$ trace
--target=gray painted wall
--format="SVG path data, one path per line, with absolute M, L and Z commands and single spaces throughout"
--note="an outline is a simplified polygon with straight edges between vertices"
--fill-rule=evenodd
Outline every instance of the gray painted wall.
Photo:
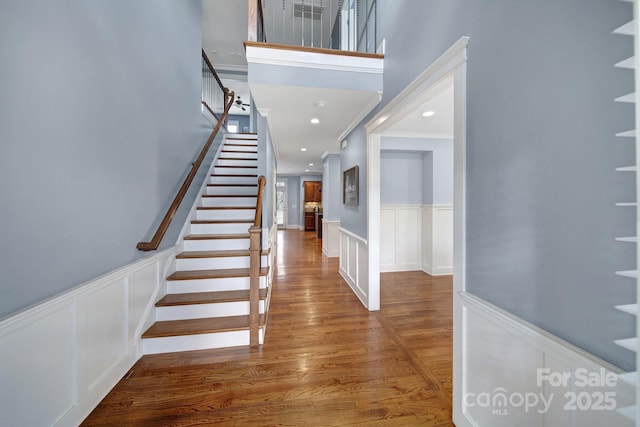
M 287 202 L 288 206 L 288 225 L 293 226 L 299 226 L 300 224 L 299 206 L 300 194 L 300 178 L 295 176 L 287 176 L 288 200 Z
M 381 150 L 397 150 L 409 152 L 414 151 L 425 153 L 430 151 L 432 159 L 425 158 L 426 162 L 431 164 L 431 168 L 427 167 L 424 171 L 426 175 L 423 179 L 423 199 L 426 204 L 433 204 L 448 205 L 453 204 L 453 140 L 440 138 L 393 137 L 386 136 L 381 138 L 380 142 Z M 428 184 L 425 180 L 431 181 Z
M 2 241 L 0 248 L 0 318 L 6 316 L 142 257 L 135 247 L 138 241 L 150 238 L 211 129 L 200 113 L 201 0 L 176 1 L 170 0 L 118 0 L 95 2 L 79 0 L 32 0 L 3 2 L 0 6 L 0 142 L 0 222 Z M 163 248 L 174 244 L 195 194 L 192 190 L 163 243 Z
M 435 156 L 433 151 L 423 152 L 422 159 L 422 200 L 425 205 L 434 204 L 434 187 L 435 183 L 434 160 Z M 451 165 L 451 180 L 453 180 L 453 165 Z M 451 193 L 454 191 L 451 188 Z
M 342 173 L 340 169 L 340 157 L 337 153 L 326 156 L 323 162 L 322 193 L 323 215 L 324 219 L 331 221 L 340 221 L 340 209 L 342 202 L 342 194 L 341 185 Z
M 276 169 L 276 162 L 270 135 L 267 124 L 267 119 L 259 115 L 258 118 L 258 176 L 263 175 L 266 179 L 265 187 L 263 197 L 263 211 L 262 216 L 263 226 L 271 228 L 275 219 L 273 210 L 275 206 L 275 189 L 274 172 Z
M 634 234 L 634 211 L 614 207 L 615 202 L 634 199 L 634 176 L 613 172 L 616 167 L 633 164 L 634 152 L 631 142 L 615 140 L 614 133 L 633 128 L 633 106 L 613 103 L 614 98 L 633 91 L 633 72 L 613 68 L 613 64 L 633 54 L 632 39 L 611 34 L 612 30 L 632 19 L 631 5 L 624 2 L 589 0 L 518 2 L 510 0 L 493 0 L 487 2 L 416 0 L 379 0 L 380 34 L 386 41 L 383 107 L 462 36 L 470 36 L 467 69 L 467 285 L 470 292 L 622 368 L 633 369 L 634 355 L 614 345 L 611 340 L 635 335 L 633 318 L 613 309 L 614 305 L 635 300 L 633 281 L 614 275 L 615 270 L 634 268 L 635 259 L 634 247 L 614 241 L 615 236 Z M 349 147 L 341 153 L 342 167 L 360 164 L 361 195 L 358 209 L 342 209 L 342 226 L 361 236 L 366 236 L 366 215 L 363 183 L 366 175 L 365 132 L 361 125 L 348 136 Z
M 347 138 L 347 147 L 341 151 L 341 170 L 343 171 L 357 165 L 359 168 L 359 202 L 358 206 L 346 206 L 341 203 L 341 211 L 340 215 L 341 227 L 357 235 L 366 239 L 367 235 L 367 221 L 366 196 L 367 192 L 366 173 L 366 132 L 363 125 L 359 125 Z
M 242 115 L 232 114 L 234 115 L 229 115 L 229 121 L 230 121 L 234 120 L 239 122 L 239 129 L 238 127 L 239 132 L 245 132 L 245 127 L 247 132 L 251 131 L 250 130 L 250 116 L 248 115 Z
M 381 171 L 380 182 L 380 201 L 382 205 L 392 204 L 411 205 L 421 205 L 424 203 L 423 198 L 423 154 L 419 152 L 415 152 L 381 151 L 380 167 Z

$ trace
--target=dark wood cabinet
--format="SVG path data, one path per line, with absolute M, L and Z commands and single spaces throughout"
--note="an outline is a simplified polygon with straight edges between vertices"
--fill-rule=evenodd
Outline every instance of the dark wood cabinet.
M 320 181 L 306 181 L 303 183 L 304 189 L 304 202 L 313 202 L 320 203 L 322 200 L 322 185 Z
M 315 231 L 315 212 L 305 212 L 304 219 L 304 225 L 305 231 Z

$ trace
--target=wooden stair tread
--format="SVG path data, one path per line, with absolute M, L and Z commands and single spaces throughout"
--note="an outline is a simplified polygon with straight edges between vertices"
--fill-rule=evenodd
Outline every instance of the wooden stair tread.
M 187 235 L 182 238 L 185 240 L 212 240 L 235 239 L 247 239 L 250 237 L 249 233 L 244 233 L 240 234 L 203 234 Z
M 156 307 L 164 307 L 188 305 L 201 304 L 222 303 L 226 302 L 249 301 L 249 290 L 236 290 L 234 291 L 206 292 L 196 293 L 174 294 L 168 294 L 156 303 Z M 260 291 L 259 299 L 265 300 L 267 295 L 267 289 L 262 288 Z
M 156 338 L 177 336 L 203 334 L 221 332 L 248 330 L 249 326 L 249 315 L 243 316 L 235 316 L 215 318 L 207 318 L 183 320 L 163 321 L 155 322 L 142 336 L 142 338 Z M 264 315 L 260 315 L 260 325 L 264 325 Z
M 235 158 L 228 158 L 222 157 L 217 159 L 219 160 L 217 161 L 224 160 L 228 160 L 251 161 L 256 161 L 256 163 L 258 159 L 256 158 L 245 158 L 247 157 L 239 158 L 241 157 Z
M 247 153 L 256 154 L 259 152 L 255 151 L 251 151 L 237 150 L 223 150 L 225 149 L 221 150 L 221 153 Z
M 255 221 L 252 219 L 226 219 L 224 220 L 193 220 L 192 219 L 191 224 L 231 224 L 252 223 Z
M 200 210 L 255 210 L 255 207 L 243 206 L 218 206 L 210 207 L 200 206 L 195 209 Z
M 181 259 L 208 258 L 219 258 L 230 257 L 249 256 L 250 254 L 249 249 L 244 250 L 226 250 L 204 251 L 186 251 L 176 255 L 176 258 Z M 268 255 L 270 251 L 266 250 L 262 250 L 260 255 Z
M 201 270 L 193 270 L 177 271 L 166 278 L 170 281 L 181 280 L 217 279 L 215 278 L 229 278 L 250 277 L 250 268 L 237 268 L 235 269 L 223 269 Z M 260 276 L 267 276 L 270 267 L 262 267 L 260 270 Z

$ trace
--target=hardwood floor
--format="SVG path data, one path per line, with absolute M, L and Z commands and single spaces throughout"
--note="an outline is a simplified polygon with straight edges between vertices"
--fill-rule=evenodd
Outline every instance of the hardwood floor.
M 381 311 L 371 313 L 366 310 L 339 275 L 337 258 L 328 259 L 322 256 L 321 243 L 312 232 L 279 231 L 277 261 L 265 344 L 259 349 L 235 348 L 144 356 L 89 416 L 82 425 L 153 426 L 222 425 L 235 426 L 334 426 L 352 425 L 373 426 L 451 426 L 452 316 L 452 285 L 450 276 L 434 278 L 420 272 L 382 274 L 381 282 Z

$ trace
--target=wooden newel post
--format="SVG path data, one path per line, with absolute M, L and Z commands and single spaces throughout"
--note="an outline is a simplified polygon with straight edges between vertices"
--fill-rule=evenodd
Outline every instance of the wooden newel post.
M 261 227 L 257 226 L 253 226 L 249 229 L 250 237 L 250 310 L 249 318 L 250 334 L 250 346 L 259 346 L 259 287 L 261 263 L 260 264 L 261 252 Z

